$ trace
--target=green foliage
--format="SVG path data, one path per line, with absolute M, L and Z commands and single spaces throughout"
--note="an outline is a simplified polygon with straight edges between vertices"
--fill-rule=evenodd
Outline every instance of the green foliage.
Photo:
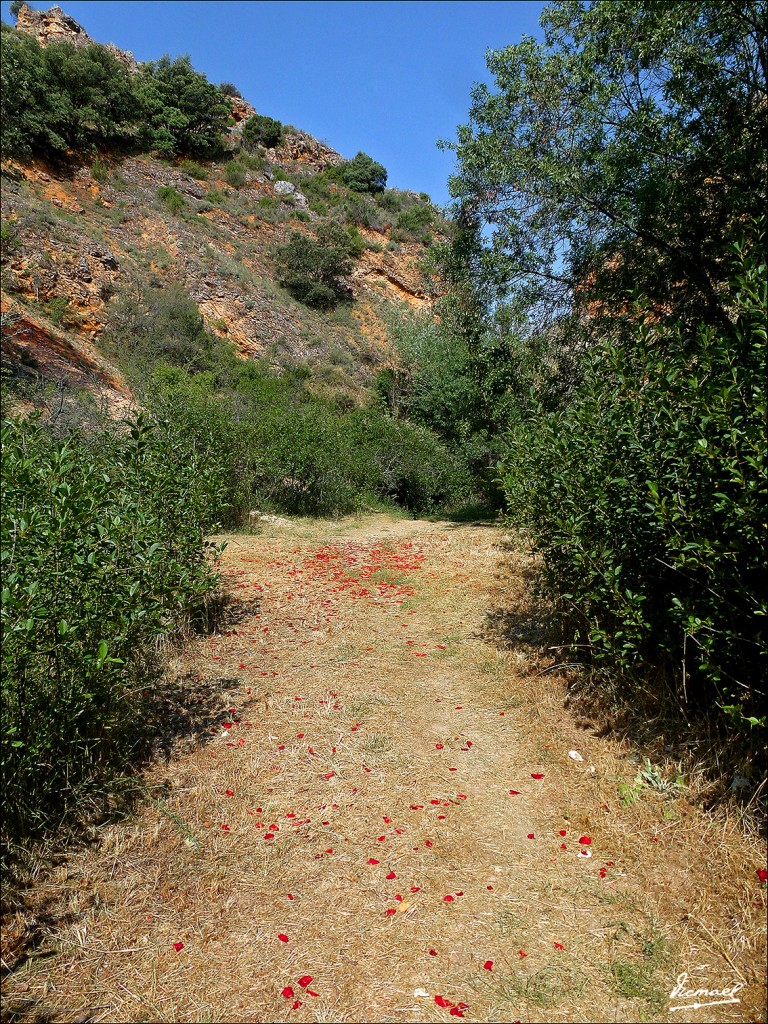
M 395 220 L 395 227 L 417 239 L 421 240 L 429 236 L 428 230 L 432 223 L 432 211 L 430 205 L 414 205 L 400 211 Z
M 741 269 L 727 296 L 732 317 L 727 327 L 689 327 L 674 317 L 658 323 L 638 310 L 633 334 L 598 346 L 585 360 L 582 383 L 564 410 L 547 412 L 540 409 L 513 429 L 503 471 L 512 517 L 529 528 L 544 556 L 547 587 L 573 615 L 577 642 L 631 674 L 644 664 L 666 663 L 691 701 L 717 705 L 741 724 L 760 719 L 768 673 L 768 553 L 765 527 L 766 487 L 766 269 L 757 245 L 751 253 L 741 252 Z
M 134 137 L 139 108 L 129 72 L 105 47 L 97 45 L 76 49 L 66 42 L 53 43 L 43 48 L 30 36 L 19 33 L 5 33 L 0 66 L 0 115 L 3 124 L 2 153 L 24 159 L 32 156 L 61 157 L 70 149 L 88 153 L 96 147 L 125 145 Z
M 438 325 L 431 315 L 402 311 L 389 316 L 387 326 L 388 339 L 397 354 L 394 363 L 377 375 L 376 388 L 380 402 L 394 415 L 421 424 L 437 434 L 466 462 L 489 500 L 499 500 L 495 482 L 496 466 L 503 450 L 502 434 L 514 409 L 521 369 L 519 352 L 513 345 L 515 335 L 487 333 L 474 340 L 473 345 L 444 318 Z
M 169 212 L 175 215 L 181 212 L 186 207 L 186 200 L 176 189 L 171 186 L 159 186 L 157 190 L 157 195 Z
M 5 219 L 0 222 L 0 256 L 5 259 L 20 247 L 21 242 L 15 222 Z
M 190 159 L 183 159 L 179 165 L 179 170 L 183 173 L 197 180 L 203 181 L 207 181 L 209 176 L 209 170 L 197 162 Z
M 167 156 L 182 154 L 212 158 L 221 150 L 221 137 L 227 122 L 230 105 L 219 89 L 192 68 L 189 56 L 172 60 L 165 55 L 159 62 L 144 64 L 135 75 L 105 47 L 95 44 L 77 49 L 67 42 L 56 42 L 43 47 L 31 36 L 11 31 L 4 36 L 0 69 L 0 113 L 3 122 L 2 153 L 25 159 L 35 156 L 63 158 L 70 149 L 83 154 L 101 147 L 125 148 L 139 145 Z
M 232 523 L 253 507 L 269 507 L 282 512 L 324 515 L 342 513 L 383 502 L 397 502 L 418 513 L 458 504 L 471 493 L 471 483 L 463 460 L 455 455 L 426 427 L 394 419 L 378 409 L 358 409 L 318 397 L 310 371 L 299 366 L 278 376 L 270 368 L 236 358 L 233 347 L 208 333 L 194 303 L 180 289 L 150 290 L 135 296 L 123 296 L 113 303 L 105 342 L 141 396 L 142 403 L 162 421 L 172 422 L 179 434 L 219 472 L 225 496 L 210 512 Z M 337 366 L 348 365 L 349 355 L 337 352 L 333 358 Z
M 94 180 L 102 184 L 109 180 L 109 168 L 97 157 L 91 162 L 91 174 Z
M 586 307 L 595 300 L 613 317 L 622 313 L 628 291 L 637 287 L 655 308 L 675 311 L 690 321 L 725 324 L 721 287 L 727 283 L 727 247 L 744 214 L 758 216 L 766 206 L 766 155 L 763 132 L 768 56 L 762 0 L 727 5 L 704 0 L 586 4 L 564 0 L 543 9 L 544 43 L 529 39 L 489 54 L 488 65 L 496 83 L 475 86 L 469 124 L 458 130 L 458 173 L 451 181 L 451 193 L 493 233 L 485 249 L 490 271 L 501 289 L 513 288 L 543 313 L 558 312 L 575 301 Z M 592 308 L 594 331 L 600 330 Z
M 134 87 L 141 109 L 140 137 L 144 146 L 166 156 L 182 154 L 200 158 L 212 158 L 221 151 L 221 137 L 226 127 L 230 106 L 216 86 L 209 82 L 204 75 L 194 70 L 188 55 L 171 60 L 167 54 L 158 61 L 142 65 L 139 73 L 134 76 Z
M 383 192 L 386 186 L 387 172 L 385 168 L 363 152 L 359 152 L 352 160 L 346 161 L 337 167 L 329 168 L 325 173 L 330 177 L 356 192 L 373 194 Z
M 282 140 L 284 129 L 282 123 L 266 115 L 254 114 L 244 123 L 242 135 L 244 145 L 249 148 L 260 146 L 267 148 L 276 148 Z
M 246 182 L 246 167 L 240 162 L 233 160 L 227 163 L 225 167 L 225 174 L 227 181 L 231 186 L 239 188 Z
M 275 249 L 274 256 L 279 275 L 278 280 L 297 300 L 309 306 L 320 309 L 332 309 L 345 295 L 344 279 L 351 271 L 355 246 L 349 234 L 337 223 L 330 221 L 318 225 L 316 238 L 297 232 L 292 232 L 289 240 L 286 244 Z
M 218 363 L 224 361 L 228 346 L 207 329 L 198 308 L 179 285 L 172 284 L 162 289 L 145 289 L 135 294 L 124 294 L 114 301 L 110 309 L 110 319 L 103 340 L 105 350 L 119 359 L 133 381 L 139 385 L 148 378 L 155 364 L 160 362 L 192 372 L 200 372 L 212 369 Z
M 4 838 L 21 839 L 36 831 L 126 755 L 130 729 L 140 711 L 140 657 L 152 640 L 176 627 L 217 585 L 203 535 L 214 527 L 209 508 L 220 503 L 216 470 L 183 438 L 166 425 L 140 418 L 126 430 L 57 440 L 41 422 L 4 421 L 0 533 L 2 540 L 2 705 L 0 724 Z
M 314 515 L 344 514 L 382 502 L 396 502 L 418 514 L 461 502 L 471 490 L 468 476 L 461 464 L 428 429 L 394 420 L 376 410 L 353 410 L 342 413 L 310 392 L 307 376 L 298 369 L 278 377 L 266 369 L 233 362 L 226 370 L 194 377 L 157 367 L 147 399 L 164 415 L 172 419 L 179 429 L 223 469 L 227 482 L 227 505 L 233 518 L 253 507 L 271 508 L 284 513 Z

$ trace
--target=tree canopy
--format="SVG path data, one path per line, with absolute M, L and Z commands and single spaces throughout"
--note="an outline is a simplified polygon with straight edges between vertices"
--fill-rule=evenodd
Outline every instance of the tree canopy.
M 188 56 L 173 59 L 166 56 L 133 74 L 108 48 L 97 44 L 77 48 L 67 41 L 55 42 L 43 47 L 32 37 L 8 28 L 3 31 L 2 61 L 0 65 L 0 110 L 3 125 L 2 153 L 26 159 L 33 156 L 63 157 L 71 150 L 82 153 L 103 147 L 144 147 L 167 155 L 214 156 L 221 150 L 221 140 L 230 110 L 228 99 L 202 74 L 194 70 Z
M 598 302 L 614 312 L 625 303 L 627 290 L 638 287 L 655 305 L 691 316 L 722 319 L 726 238 L 742 216 L 764 208 L 766 173 L 766 73 L 768 66 L 764 6 L 757 0 L 735 3 L 712 0 L 670 0 L 664 3 L 625 4 L 564 0 L 543 10 L 544 43 L 532 39 L 489 53 L 488 64 L 496 85 L 474 87 L 468 125 L 460 127 L 454 148 L 459 164 L 451 185 L 452 194 L 482 226 L 486 244 L 485 265 L 501 293 L 509 290 L 557 311 L 574 299 L 581 305 Z

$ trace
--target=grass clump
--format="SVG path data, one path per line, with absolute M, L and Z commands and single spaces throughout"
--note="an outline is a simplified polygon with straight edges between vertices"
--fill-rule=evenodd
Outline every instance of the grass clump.
M 171 214 L 176 215 L 182 212 L 186 206 L 186 200 L 176 189 L 171 186 L 160 186 L 157 190 L 157 197 Z

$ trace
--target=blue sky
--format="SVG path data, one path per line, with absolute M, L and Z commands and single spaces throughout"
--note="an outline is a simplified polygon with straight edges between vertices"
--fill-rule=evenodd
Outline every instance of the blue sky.
M 371 0 L 359 3 L 348 0 L 139 0 L 58 0 L 59 6 L 78 21 L 97 42 L 113 42 L 142 61 L 189 53 L 194 66 L 214 82 L 232 81 L 258 111 L 307 131 L 350 158 L 362 149 L 388 168 L 390 186 L 427 192 L 438 204 L 448 202 L 447 181 L 453 166 L 452 154 L 437 151 L 437 139 L 454 137 L 456 126 L 466 121 L 473 83 L 488 79 L 484 52 L 518 42 L 523 34 L 539 35 L 538 20 L 543 4 L 534 0 Z M 4 21 L 13 22 L 5 0 L 0 5 Z M 45 10 L 53 4 L 33 2 L 32 7 Z

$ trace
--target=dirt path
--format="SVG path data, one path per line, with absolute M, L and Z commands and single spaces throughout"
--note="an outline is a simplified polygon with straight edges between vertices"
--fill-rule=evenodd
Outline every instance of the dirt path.
M 32 1021 L 446 1021 L 456 1017 L 480 1021 L 762 1021 L 765 887 L 757 881 L 758 852 L 726 818 L 709 819 L 682 795 L 668 798 L 649 785 L 622 803 L 619 789 L 639 772 L 631 752 L 569 715 L 563 679 L 546 673 L 532 648 L 503 649 L 485 634 L 488 614 L 521 597 L 525 558 L 503 551 L 496 528 L 377 519 L 361 523 L 267 528 L 262 535 L 232 537 L 224 561 L 225 581 L 237 600 L 230 631 L 194 643 L 170 668 L 202 705 L 214 694 L 219 713 L 205 721 L 205 737 L 151 770 L 146 783 L 152 798 L 128 821 L 104 828 L 98 846 L 72 855 L 46 885 L 60 925 L 7 981 L 6 1017 Z M 691 989 L 742 986 L 730 1002 L 698 1010 L 681 1007 L 717 999 L 669 994 L 683 971 Z

